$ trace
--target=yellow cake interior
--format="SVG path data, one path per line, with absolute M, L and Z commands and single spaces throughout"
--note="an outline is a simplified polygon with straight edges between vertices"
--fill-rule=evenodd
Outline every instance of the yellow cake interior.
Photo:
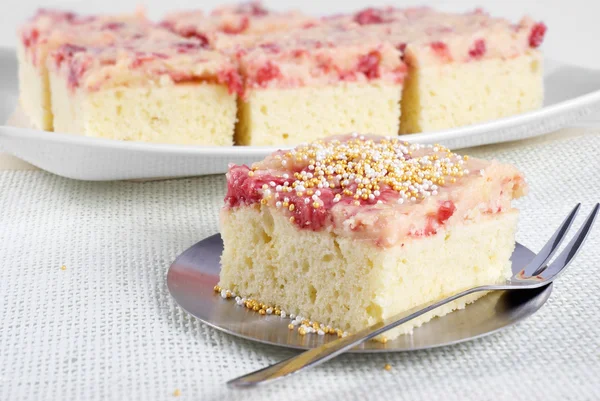
M 415 67 L 410 66 L 402 97 L 402 111 L 400 127 L 400 134 L 433 131 L 457 127 L 500 118 L 536 109 L 543 105 L 543 70 L 541 52 L 530 49 L 526 54 L 510 59 L 493 58 L 463 63 L 449 63 Z
M 40 60 L 41 66 L 39 69 L 27 55 L 24 47 L 22 41 L 17 41 L 17 48 L 18 67 L 19 87 L 19 100 L 22 107 L 34 128 L 51 131 L 53 129 L 50 96 L 50 92 L 48 80 L 48 73 L 42 60 Z
M 236 118 L 236 96 L 229 94 L 226 86 L 209 83 L 191 83 L 160 86 L 134 87 L 121 87 L 102 89 L 97 91 L 71 90 L 63 77 L 51 74 L 50 78 L 52 107 L 54 116 L 54 130 L 58 132 L 78 134 L 93 137 L 121 140 L 180 144 L 228 146 L 233 144 L 233 137 Z
M 381 135 L 397 135 L 400 118 L 400 102 L 402 85 L 378 82 L 369 83 L 347 83 L 326 87 L 308 87 L 288 89 L 263 89 L 250 91 L 246 100 L 239 102 L 239 121 L 236 131 L 236 143 L 242 145 L 266 146 L 277 145 L 292 145 L 310 141 L 332 135 L 353 132 L 366 132 Z
M 483 215 L 476 221 L 450 226 L 434 235 L 409 239 L 402 245 L 382 249 L 371 242 L 339 237 L 327 231 L 300 230 L 282 214 L 266 206 L 256 205 L 222 210 L 221 218 L 221 233 L 224 243 L 224 251 L 221 261 L 220 287 L 232 290 L 238 295 L 279 307 L 286 311 L 351 333 L 388 317 L 429 301 L 444 298 L 460 290 L 479 285 L 500 282 L 511 275 L 509 259 L 514 248 L 514 237 L 518 214 L 515 209 L 491 215 Z M 384 334 L 387 339 L 392 339 L 401 334 L 406 334 L 433 318 L 464 307 L 485 294 L 479 293 L 456 300 Z

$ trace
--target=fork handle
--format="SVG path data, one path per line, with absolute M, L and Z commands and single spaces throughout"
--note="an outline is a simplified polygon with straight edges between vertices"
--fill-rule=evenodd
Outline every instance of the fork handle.
M 399 314 L 392 316 L 350 335 L 326 343 L 321 346 L 311 349 L 275 364 L 229 381 L 228 385 L 234 387 L 250 387 L 255 385 L 272 381 L 320 364 L 352 348 L 357 345 L 382 333 L 420 316 L 438 307 L 475 292 L 490 290 L 485 287 L 479 287 L 466 290 L 441 300 L 424 303 Z

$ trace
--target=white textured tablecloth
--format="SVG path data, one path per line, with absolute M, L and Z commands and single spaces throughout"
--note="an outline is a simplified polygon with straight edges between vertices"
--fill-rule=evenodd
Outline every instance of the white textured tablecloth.
M 292 355 L 293 351 L 257 344 L 225 335 L 200 323 L 177 307 L 167 292 L 165 274 L 173 258 L 198 240 L 217 232 L 217 214 L 224 192 L 224 176 L 146 183 L 105 183 L 72 181 L 38 171 L 0 171 L 0 400 L 169 400 L 178 388 L 181 400 L 318 400 L 404 399 L 409 400 L 600 400 L 600 224 L 595 229 L 581 253 L 557 283 L 549 302 L 533 317 L 495 335 L 459 345 L 427 351 L 381 355 L 345 355 L 312 370 L 256 390 L 235 391 L 226 389 L 224 381 Z M 518 202 L 522 211 L 518 240 L 537 251 L 576 202 L 584 203 L 577 225 L 595 202 L 600 201 L 600 129 L 469 150 L 469 154 L 515 163 L 525 172 L 531 187 L 530 195 Z M 383 370 L 386 363 L 392 364 L 392 371 Z

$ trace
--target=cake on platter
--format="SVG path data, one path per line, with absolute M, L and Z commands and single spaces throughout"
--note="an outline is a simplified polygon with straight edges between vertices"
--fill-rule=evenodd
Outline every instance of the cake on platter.
M 243 90 L 238 106 L 239 119 L 236 132 L 236 142 L 241 145 L 257 145 L 262 146 L 291 145 L 349 131 L 358 130 L 386 135 L 394 135 L 398 133 L 400 118 L 400 101 L 406 68 L 400 57 L 401 53 L 390 44 L 370 34 L 362 34 L 352 29 L 315 29 L 295 31 L 279 39 L 272 35 L 264 38 L 253 46 L 232 49 L 238 62 L 243 82 Z
M 285 151 L 279 151 L 250 167 L 231 165 L 227 177 L 227 192 L 220 218 L 221 234 L 224 244 L 218 289 L 224 297 L 236 296 L 238 303 L 263 313 L 277 311 L 282 315 L 295 317 L 290 324 L 304 334 L 315 331 L 319 334 L 353 332 L 425 302 L 442 298 L 466 288 L 486 283 L 501 282 L 511 275 L 510 257 L 514 248 L 518 212 L 510 203 L 528 191 L 523 175 L 512 165 L 460 156 L 439 145 L 420 145 L 403 142 L 396 138 L 353 134 L 320 140 Z M 485 294 L 479 293 L 457 300 L 395 329 L 379 339 L 385 341 L 407 333 L 433 318 L 461 308 Z
M 29 117 L 33 126 L 38 129 L 53 130 L 49 82 L 46 61 L 48 54 L 64 44 L 79 45 L 99 45 L 112 43 L 119 38 L 143 35 L 149 23 L 142 12 L 123 15 L 112 15 L 82 16 L 71 12 L 52 10 L 39 10 L 36 15 L 20 27 L 18 34 L 17 50 L 20 97 L 21 106 Z
M 35 128 L 122 140 L 218 146 L 241 145 L 264 146 L 291 145 L 352 131 L 391 135 L 441 130 L 492 120 L 540 108 L 543 100 L 543 68 L 540 48 L 547 26 L 526 16 L 516 23 L 481 12 L 449 13 L 426 8 L 370 8 L 351 14 L 317 17 L 294 11 L 274 11 L 254 2 L 219 7 L 211 12 L 196 9 L 169 14 L 157 25 L 141 14 L 80 16 L 66 11 L 42 10 L 20 28 L 18 46 L 20 102 Z M 129 87 L 126 75 L 130 74 L 133 86 L 123 100 L 91 100 L 114 88 L 114 75 L 119 76 L 121 88 Z M 84 58 L 86 72 L 72 70 L 75 83 L 67 90 L 71 65 L 80 69 Z M 104 85 L 80 85 L 86 80 L 102 80 L 101 75 L 109 76 Z M 141 94 L 153 87 L 150 97 Z
M 236 94 L 230 91 L 228 83 L 236 73 L 236 68 L 229 58 L 218 52 L 201 48 L 197 41 L 186 39 L 161 28 L 150 28 L 143 36 L 120 39 L 109 45 L 97 46 L 85 46 L 63 45 L 49 55 L 48 64 L 54 127 L 56 131 L 113 139 L 166 143 L 205 145 L 232 145 L 236 118 Z
M 358 31 L 373 33 L 390 42 L 403 51 L 403 60 L 410 66 L 402 99 L 402 118 L 399 133 L 410 133 L 441 130 L 499 118 L 536 109 L 542 106 L 543 96 L 543 73 L 541 52 L 537 49 L 542 43 L 547 27 L 525 16 L 516 25 L 505 19 L 492 17 L 480 9 L 466 13 L 450 13 L 437 11 L 427 7 L 400 9 L 389 7 L 379 9 L 369 8 L 348 16 L 340 16 L 327 19 L 327 23 L 335 25 L 340 24 L 353 27 Z

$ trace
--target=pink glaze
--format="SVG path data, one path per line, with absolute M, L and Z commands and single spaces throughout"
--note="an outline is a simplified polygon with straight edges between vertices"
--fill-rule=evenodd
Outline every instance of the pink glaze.
M 370 34 L 359 33 L 354 30 L 343 27 L 317 27 L 315 28 L 291 31 L 285 35 L 273 34 L 247 39 L 244 45 L 232 47 L 223 51 L 237 59 L 244 79 L 245 92 L 265 88 L 290 88 L 307 86 L 316 87 L 334 85 L 344 82 L 366 82 L 374 80 L 392 84 L 399 84 L 403 82 L 406 72 L 406 67 L 401 59 L 401 53 L 392 45 Z
M 74 13 L 55 10 L 40 9 L 33 18 L 19 28 L 19 34 L 22 44 L 25 49 L 26 55 L 33 64 L 39 67 L 44 65 L 47 54 L 62 45 L 67 44 L 76 46 L 97 45 L 103 45 L 113 43 L 120 38 L 130 37 L 143 34 L 146 29 L 151 26 L 142 11 L 134 14 L 114 15 L 80 16 Z
M 124 85 L 170 85 L 187 82 L 217 82 L 227 85 L 232 93 L 241 92 L 241 81 L 235 65 L 227 56 L 215 51 L 204 49 L 202 45 L 196 41 L 182 38 L 160 27 L 149 27 L 140 35 L 125 36 L 111 43 L 100 46 L 76 46 L 68 44 L 61 46 L 49 55 L 54 62 L 47 64 L 50 70 L 64 76 L 72 89 L 79 88 L 91 91 Z
M 438 188 L 434 195 L 398 203 L 401 197 L 398 192 L 387 186 L 381 186 L 379 195 L 373 199 L 363 200 L 357 206 L 353 197 L 343 196 L 338 201 L 333 198 L 342 195 L 342 187 L 321 188 L 318 197 L 319 208 L 313 207 L 313 198 L 305 193 L 298 195 L 295 190 L 290 192 L 277 192 L 277 188 L 293 185 L 295 173 L 309 172 L 309 162 L 286 158 L 287 151 L 278 151 L 259 163 L 254 164 L 252 170 L 246 166 L 230 165 L 227 180 L 226 208 L 255 207 L 262 203 L 274 213 L 282 213 L 293 221 L 299 229 L 331 231 L 338 235 L 372 241 L 383 248 L 401 243 L 410 238 L 432 235 L 449 225 L 459 224 L 465 221 L 475 221 L 483 215 L 511 209 L 511 201 L 527 192 L 527 187 L 521 174 L 515 167 L 497 162 L 470 158 L 460 164 L 469 171 L 453 183 L 449 182 Z M 402 156 L 406 163 L 417 163 L 425 156 L 447 157 L 445 152 L 436 151 L 434 147 L 411 145 L 410 150 L 412 154 Z M 280 207 L 275 204 L 286 200 L 294 208 Z M 379 137 L 368 137 L 364 140 L 381 141 Z M 348 136 L 335 138 L 344 141 L 348 140 Z M 356 189 L 356 184 L 346 188 Z M 284 166 L 281 160 L 288 160 Z
M 409 65 L 418 65 L 453 62 L 466 62 L 474 59 L 489 58 L 513 58 L 540 46 L 546 32 L 546 26 L 542 23 L 537 23 L 528 17 L 524 18 L 516 25 L 505 19 L 491 17 L 480 9 L 465 14 L 440 12 L 426 7 L 402 9 L 388 7 L 384 8 L 369 8 L 352 14 L 326 18 L 322 22 L 327 25 L 353 27 L 361 31 L 378 35 L 381 39 L 390 41 L 405 53 L 405 59 Z

